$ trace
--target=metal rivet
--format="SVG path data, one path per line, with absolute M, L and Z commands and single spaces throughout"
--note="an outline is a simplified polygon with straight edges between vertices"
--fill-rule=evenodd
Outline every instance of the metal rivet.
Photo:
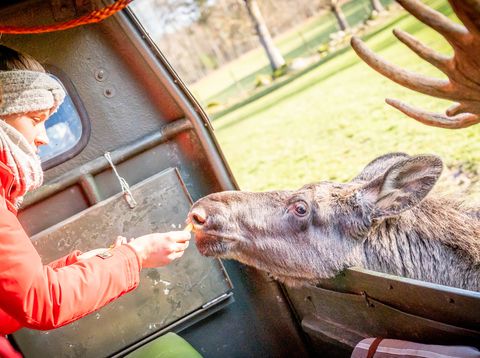
M 99 69 L 95 71 L 95 79 L 100 82 L 104 81 L 107 77 L 107 73 L 106 70 L 102 69 Z
M 105 88 L 103 94 L 104 92 L 104 96 L 108 98 L 112 98 L 115 94 L 115 89 L 112 87 L 107 87 L 109 88 Z

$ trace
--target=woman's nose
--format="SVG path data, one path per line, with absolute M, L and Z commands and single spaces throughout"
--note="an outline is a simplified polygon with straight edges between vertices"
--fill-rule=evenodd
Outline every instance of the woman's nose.
M 38 147 L 42 145 L 47 145 L 49 144 L 49 140 L 47 134 L 44 122 L 43 122 L 37 125 L 37 134 L 35 138 L 34 144 Z

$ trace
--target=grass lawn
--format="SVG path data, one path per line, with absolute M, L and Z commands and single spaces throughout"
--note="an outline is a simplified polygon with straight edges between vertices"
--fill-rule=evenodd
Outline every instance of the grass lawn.
M 371 159 L 388 152 L 401 151 L 411 154 L 432 153 L 440 155 L 448 166 L 462 165 L 470 173 L 476 173 L 480 155 L 480 125 L 461 130 L 449 130 L 430 127 L 420 124 L 385 104 L 384 97 L 396 98 L 432 111 L 444 111 L 450 103 L 413 92 L 385 79 L 359 60 L 351 49 L 281 88 L 248 105 L 213 121 L 216 135 L 241 189 L 254 191 L 278 189 L 295 189 L 306 183 L 324 180 L 347 181 L 360 171 Z M 432 76 L 442 76 L 437 70 L 414 55 L 391 34 L 391 27 L 369 39 L 367 45 L 387 59 L 403 67 Z M 395 26 L 407 31 L 428 45 L 445 53 L 452 53 L 447 43 L 437 34 L 410 16 L 399 22 Z M 429 3 L 448 10 L 445 1 L 436 0 Z
M 264 50 L 259 47 L 246 53 L 241 57 L 231 62 L 212 73 L 205 78 L 191 85 L 190 89 L 204 106 L 211 102 L 218 102 L 225 105 L 236 101 L 239 95 L 246 96 L 254 89 L 256 80 L 259 75 L 271 75 L 271 69 Z M 310 19 L 275 38 L 275 43 L 284 57 L 288 61 L 298 57 L 309 55 L 316 53 L 319 46 L 328 42 L 330 33 L 338 31 L 338 23 L 331 12 L 326 12 L 321 15 Z M 349 2 L 342 7 L 349 23 L 354 26 L 368 18 L 370 10 L 370 0 L 355 0 Z M 390 4 L 393 0 L 382 0 L 382 3 Z

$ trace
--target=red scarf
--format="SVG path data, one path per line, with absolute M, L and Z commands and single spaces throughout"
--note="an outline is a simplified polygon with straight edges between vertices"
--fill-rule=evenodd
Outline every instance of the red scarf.
M 11 171 L 14 177 L 13 184 L 7 199 L 18 209 L 26 193 L 39 187 L 43 181 L 43 172 L 41 166 L 41 161 L 35 150 L 27 141 L 22 134 L 2 120 L 0 120 L 0 161 L 4 163 Z

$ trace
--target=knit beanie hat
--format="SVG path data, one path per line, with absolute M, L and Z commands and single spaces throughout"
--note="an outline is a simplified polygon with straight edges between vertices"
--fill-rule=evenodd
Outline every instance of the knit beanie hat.
M 56 111 L 63 101 L 65 97 L 65 92 L 62 85 L 51 76 L 43 72 L 22 70 L 15 70 L 11 71 L 0 71 L 0 94 L 2 97 L 0 101 L 0 117 L 6 115 L 26 113 L 50 109 L 52 114 Z

